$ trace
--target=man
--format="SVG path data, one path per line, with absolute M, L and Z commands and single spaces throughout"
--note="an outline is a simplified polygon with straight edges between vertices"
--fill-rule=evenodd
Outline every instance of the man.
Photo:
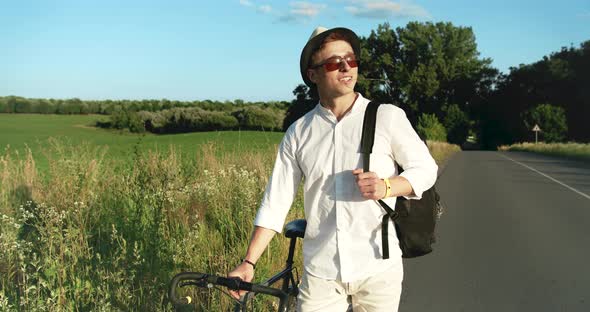
M 250 281 L 254 274 L 254 265 L 276 232 L 280 232 L 300 182 L 304 178 L 304 205 L 307 224 L 303 246 L 304 268 L 298 300 L 298 311 L 346 311 L 351 303 L 353 311 L 398 311 L 403 273 L 401 253 L 395 231 L 390 231 L 391 258 L 384 260 L 381 253 L 381 221 L 385 213 L 375 200 L 382 199 L 393 208 L 397 196 L 417 198 L 435 183 L 437 167 L 428 150 L 411 126 L 403 111 L 392 105 L 381 105 L 378 114 L 370 171 L 363 174 L 360 150 L 360 144 L 364 112 L 369 100 L 354 91 L 358 75 L 359 40 L 355 33 L 345 28 L 326 29 L 319 26 L 314 32 L 302 51 L 300 65 L 303 80 L 310 88 L 316 88 L 321 101 L 315 108 L 290 126 L 281 142 L 275 165 L 255 221 L 255 228 L 244 261 L 228 274 Z M 406 170 L 399 176 L 393 162 L 397 162 Z

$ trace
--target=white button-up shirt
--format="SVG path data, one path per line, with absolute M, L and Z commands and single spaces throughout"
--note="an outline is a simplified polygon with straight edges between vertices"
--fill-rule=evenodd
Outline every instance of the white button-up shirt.
M 255 225 L 281 232 L 287 215 L 297 191 L 300 180 L 304 180 L 304 206 L 307 223 L 303 245 L 304 267 L 308 273 L 321 278 L 349 282 L 369 277 L 396 266 L 402 269 L 400 249 L 393 223 L 389 224 L 390 259 L 382 260 L 381 231 L 382 218 L 385 213 L 376 201 L 363 198 L 351 170 L 363 167 L 360 146 L 364 113 L 369 100 L 359 94 L 350 111 L 338 122 L 334 113 L 319 104 L 312 110 L 289 127 L 280 145 L 275 165 L 255 220 Z M 427 148 L 411 126 L 403 110 L 393 105 L 381 105 L 378 112 L 373 150 L 370 161 L 370 171 L 374 172 L 381 178 L 388 178 L 398 175 L 394 161 L 404 168 L 401 175 L 409 181 L 417 198 L 436 182 L 437 166 Z M 392 197 L 384 200 L 390 207 L 394 207 L 396 198 Z

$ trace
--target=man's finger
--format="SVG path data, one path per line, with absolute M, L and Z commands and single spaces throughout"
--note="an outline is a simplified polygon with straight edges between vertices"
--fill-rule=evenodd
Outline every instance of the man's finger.
M 364 186 L 361 186 L 360 188 L 361 192 L 375 192 L 377 191 L 377 187 L 373 185 L 368 185 Z
M 374 178 L 365 178 L 367 179 L 362 179 L 358 180 L 357 184 L 360 186 L 364 186 L 377 185 L 380 181 L 380 179 Z
M 373 178 L 377 178 L 377 174 L 373 172 L 365 172 L 357 175 L 358 179 L 360 180 Z
M 231 296 L 237 300 L 238 300 L 248 291 L 240 290 L 241 291 L 230 290 L 229 292 Z

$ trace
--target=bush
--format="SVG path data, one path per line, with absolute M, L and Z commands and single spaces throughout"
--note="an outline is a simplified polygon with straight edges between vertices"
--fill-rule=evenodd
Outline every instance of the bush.
M 118 109 L 112 113 L 111 118 L 111 122 L 110 122 L 113 128 L 120 129 L 124 129 L 128 127 L 129 123 L 129 119 L 126 111 L 122 110 L 123 109 Z
M 239 128 L 251 130 L 262 130 L 277 131 L 281 129 L 284 114 L 284 110 L 271 106 L 266 108 L 256 107 L 247 107 L 233 111 L 212 111 L 203 109 L 199 107 L 178 107 L 157 112 L 142 111 L 134 112 L 115 107 L 109 123 L 100 123 L 101 127 L 109 125 L 113 128 L 120 129 L 128 128 L 132 132 L 141 132 L 146 131 L 163 134 L 166 133 L 179 133 L 203 131 L 233 130 Z
M 445 127 L 438 121 L 437 117 L 433 114 L 422 114 L 418 120 L 417 131 L 421 138 L 433 141 L 446 142 L 447 138 L 447 133 Z
M 564 109 L 560 107 L 549 105 L 551 104 L 542 104 L 524 113 L 525 126 L 527 129 L 532 130 L 536 123 L 540 127 L 541 131 L 541 137 L 547 142 L 564 142 L 568 129 Z
M 139 114 L 130 112 L 129 114 L 128 112 L 128 126 L 130 131 L 136 133 L 141 133 L 146 131 L 144 121 Z
M 145 130 L 155 133 L 179 133 L 199 131 L 231 130 L 237 128 L 239 124 L 236 118 L 225 112 L 215 111 L 207 111 L 196 107 L 191 108 L 175 108 L 158 112 L 139 111 L 137 114 L 145 126 Z
M 232 115 L 238 120 L 240 127 L 244 129 L 255 130 L 280 130 L 282 126 L 284 115 L 283 113 L 274 109 L 264 109 L 256 107 L 246 107 L 246 108 L 233 112 Z
M 193 131 L 203 131 L 226 130 L 231 130 L 237 128 L 239 124 L 238 120 L 235 117 L 223 112 L 209 111 L 204 111 L 199 115 L 199 119 L 195 120 Z

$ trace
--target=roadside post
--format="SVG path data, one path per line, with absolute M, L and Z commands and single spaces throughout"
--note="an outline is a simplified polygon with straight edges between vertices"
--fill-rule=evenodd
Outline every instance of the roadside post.
M 537 123 L 536 125 L 535 123 L 535 125 L 532 130 L 533 131 L 535 132 L 535 144 L 539 143 L 538 142 L 538 132 L 542 130 L 540 128 Z

